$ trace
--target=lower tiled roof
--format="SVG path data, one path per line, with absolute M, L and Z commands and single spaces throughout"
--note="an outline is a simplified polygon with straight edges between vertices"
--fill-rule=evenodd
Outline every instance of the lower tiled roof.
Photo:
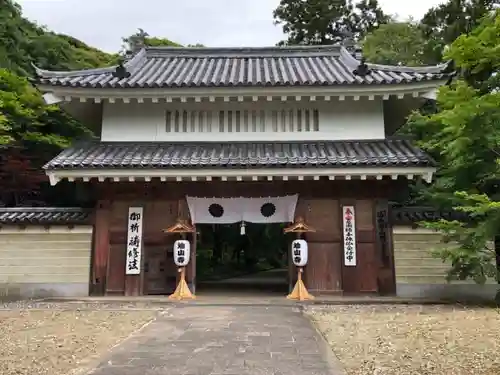
M 0 208 L 0 225 L 17 224 L 58 224 L 62 225 L 73 224 L 90 224 L 90 219 L 91 211 L 80 208 L 69 208 L 35 207 L 25 207 L 21 208 Z
M 147 168 L 151 169 L 182 168 L 195 168 L 206 167 L 213 168 L 304 167 L 390 167 L 413 166 L 434 166 L 434 161 L 426 154 L 407 140 L 385 140 L 346 141 L 289 142 L 210 143 L 210 142 L 199 143 L 111 142 L 87 143 L 74 146 L 65 150 L 43 167 L 47 169 L 114 169 Z

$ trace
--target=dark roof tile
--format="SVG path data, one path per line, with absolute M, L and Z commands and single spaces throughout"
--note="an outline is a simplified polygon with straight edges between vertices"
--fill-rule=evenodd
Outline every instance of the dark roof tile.
M 44 166 L 45 169 L 138 168 L 198 168 L 202 167 L 225 168 L 270 167 L 334 167 L 357 166 L 363 167 L 378 166 L 434 166 L 434 161 L 421 150 L 416 147 L 408 140 L 387 140 L 345 141 L 288 142 L 212 143 L 164 143 L 146 142 L 142 143 L 118 142 L 85 143 L 66 149 Z
M 448 75 L 446 72 L 447 64 L 429 67 L 405 67 L 368 64 L 370 75 L 358 76 L 353 73 L 361 63 L 341 46 L 296 46 L 292 47 L 247 48 L 200 48 L 150 47 L 142 50 L 125 64 L 127 71 L 131 73 L 129 78 L 120 79 L 113 76 L 116 67 L 64 72 L 59 72 L 36 69 L 40 83 L 49 85 L 90 88 L 172 88 L 195 87 L 241 87 L 304 86 L 324 86 L 358 84 L 394 84 L 446 79 Z
M 4 225 L 13 224 L 49 224 L 53 225 L 84 224 L 89 224 L 90 221 L 91 211 L 79 208 L 67 208 L 37 207 L 25 207 L 21 208 L 0 208 L 0 224 Z

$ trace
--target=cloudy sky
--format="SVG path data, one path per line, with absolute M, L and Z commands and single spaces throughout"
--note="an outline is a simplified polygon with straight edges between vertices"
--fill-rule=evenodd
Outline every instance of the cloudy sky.
M 139 28 L 144 28 L 151 36 L 165 37 L 182 44 L 190 44 L 201 43 L 208 46 L 260 46 L 273 45 L 283 38 L 280 27 L 273 24 L 272 13 L 280 0 L 95 0 L 17 0 L 23 8 L 24 16 L 57 32 L 71 35 L 89 44 L 109 52 L 116 52 L 120 49 L 121 37 L 133 34 Z M 441 0 L 378 0 L 386 12 L 404 18 L 411 16 L 418 19 L 431 7 L 439 4 Z

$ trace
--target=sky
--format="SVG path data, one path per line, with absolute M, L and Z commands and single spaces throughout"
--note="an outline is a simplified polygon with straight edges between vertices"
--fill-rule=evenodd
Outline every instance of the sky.
M 56 32 L 70 35 L 107 52 L 118 52 L 122 43 L 121 38 L 135 33 L 138 28 L 143 28 L 150 36 L 163 37 L 184 45 L 200 43 L 212 47 L 239 46 L 272 46 L 284 38 L 280 26 L 274 26 L 272 12 L 277 6 L 280 0 L 101 0 L 16 0 L 22 6 L 24 16 Z M 443 2 L 439 0 L 378 0 L 385 12 L 405 19 L 410 16 L 418 20 L 429 8 Z

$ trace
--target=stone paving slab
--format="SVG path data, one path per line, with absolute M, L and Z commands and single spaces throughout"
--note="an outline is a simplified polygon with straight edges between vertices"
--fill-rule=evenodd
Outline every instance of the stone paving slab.
M 111 351 L 90 374 L 98 375 L 234 375 L 340 375 L 336 361 L 321 337 L 298 308 L 275 306 L 207 306 L 187 305 L 169 309 L 161 313 L 155 321 Z

